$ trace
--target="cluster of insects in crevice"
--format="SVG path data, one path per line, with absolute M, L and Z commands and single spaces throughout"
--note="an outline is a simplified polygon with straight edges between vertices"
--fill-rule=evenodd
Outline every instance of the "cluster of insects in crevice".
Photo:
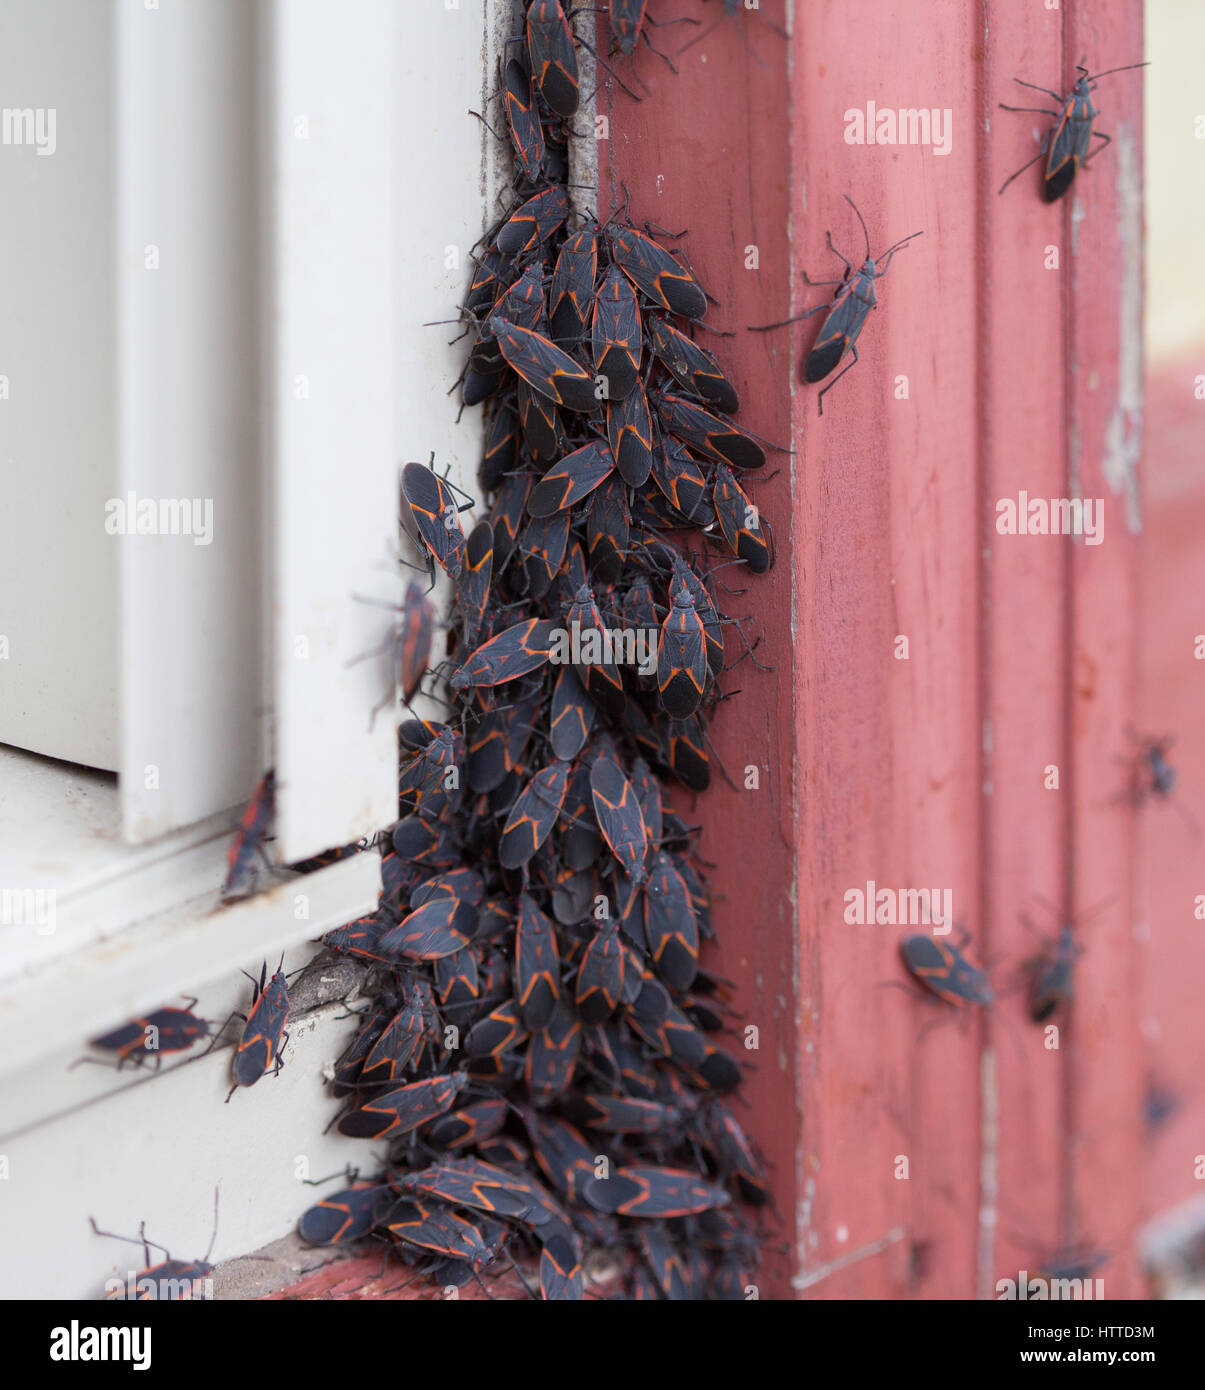
M 489 402 L 486 442 L 477 480 L 486 517 L 466 532 L 459 517 L 470 504 L 430 466 L 408 463 L 401 478 L 404 525 L 455 586 L 450 655 L 423 683 L 448 705 L 443 721 L 407 718 L 400 727 L 399 821 L 389 834 L 378 912 L 327 935 L 326 944 L 372 966 L 375 997 L 333 1081 L 349 1106 L 336 1123 L 344 1134 L 391 1143 L 386 1170 L 310 1208 L 300 1233 L 320 1245 L 376 1234 L 415 1272 L 455 1286 L 526 1250 L 539 1252 L 539 1294 L 552 1300 L 591 1296 L 590 1250 L 620 1270 L 604 1289 L 649 1298 L 745 1298 L 754 1280 L 767 1182 L 754 1149 L 726 1101 L 743 1071 L 720 1037 L 732 1012 L 731 986 L 699 965 L 701 944 L 712 936 L 710 901 L 692 827 L 666 803 L 665 781 L 701 793 L 713 775 L 705 717 L 721 694 L 727 633 L 734 659 L 758 660 L 737 621 L 720 611 L 717 595 L 739 592 L 738 576 L 771 567 L 770 532 L 738 477 L 766 463 L 761 445 L 727 418 L 740 404 L 717 359 L 691 334 L 709 301 L 686 262 L 624 216 L 572 226 L 562 147 L 578 102 L 574 44 L 558 3 L 534 0 L 521 44 L 503 68 L 504 104 L 520 180 L 513 208 L 483 241 L 464 309 L 476 337 L 460 386 L 465 403 Z M 397 629 L 397 674 L 404 694 L 420 687 L 434 614 L 419 584 L 410 585 Z

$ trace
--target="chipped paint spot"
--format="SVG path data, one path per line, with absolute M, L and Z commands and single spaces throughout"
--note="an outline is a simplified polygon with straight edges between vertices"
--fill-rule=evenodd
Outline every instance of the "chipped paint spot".
M 997 1221 L 999 1116 L 999 1101 L 996 1070 L 996 1055 L 993 1048 L 985 1047 L 981 1057 L 981 1105 L 980 1118 L 981 1138 L 978 1261 L 978 1290 L 980 1298 L 990 1298 L 993 1290 L 994 1242 Z
M 1073 256 L 1079 256 L 1079 225 L 1088 215 L 1077 195 L 1073 197 L 1070 219 L 1071 225 L 1071 247 Z
M 891 1230 L 877 1240 L 858 1248 L 822 1265 L 811 1271 L 793 1276 L 791 1280 L 792 1287 L 797 1290 L 802 1290 L 822 1281 L 838 1270 L 880 1253 L 893 1244 L 905 1238 L 905 1231 L 901 1226 Z
M 1143 327 L 1143 220 L 1140 157 L 1135 131 L 1129 124 L 1121 123 L 1115 134 L 1119 233 L 1122 255 L 1121 290 L 1118 323 L 1118 398 L 1105 430 L 1102 475 L 1114 494 L 1124 497 L 1127 526 L 1133 534 L 1143 529 L 1137 472 L 1142 449 Z
M 848 1228 L 844 1225 L 839 1225 L 836 1230 L 836 1238 L 839 1243 L 844 1243 L 848 1240 L 849 1236 Z
M 598 108 L 595 59 L 591 50 L 579 42 L 576 46 L 578 60 L 580 89 L 583 95 L 575 121 L 569 123 L 569 195 L 572 208 L 580 217 L 598 219 L 599 158 L 600 142 L 592 137 Z M 573 15 L 572 25 L 576 39 L 593 43 L 595 22 L 593 9 L 585 8 Z M 588 134 L 573 135 L 574 125 Z M 498 6 L 499 13 L 509 11 L 509 6 Z M 507 13 L 506 20 L 509 29 L 510 17 Z

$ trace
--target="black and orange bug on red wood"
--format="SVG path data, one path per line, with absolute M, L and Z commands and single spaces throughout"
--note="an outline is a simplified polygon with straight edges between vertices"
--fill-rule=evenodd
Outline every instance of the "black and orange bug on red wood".
M 693 983 L 698 969 L 699 939 L 698 929 L 686 883 L 676 869 L 673 858 L 663 851 L 657 851 L 645 890 L 645 933 L 649 954 L 657 974 L 668 987 L 679 992 L 688 991 Z
M 986 974 L 965 957 L 959 947 L 928 934 L 919 933 L 906 936 L 900 943 L 901 957 L 906 968 L 918 982 L 943 1001 L 958 1007 L 970 1005 L 991 1006 L 994 997 Z
M 712 493 L 716 517 L 725 541 L 734 554 L 746 563 L 754 573 L 764 573 L 770 568 L 772 556 L 759 510 L 750 500 L 727 467 L 718 465 Z
M 605 583 L 615 582 L 622 575 L 630 538 L 631 522 L 628 493 L 622 478 L 612 475 L 593 495 L 587 522 L 587 552 L 589 569 L 596 579 Z
M 643 386 L 637 381 L 623 399 L 608 401 L 606 412 L 606 428 L 616 466 L 625 483 L 634 488 L 642 488 L 647 481 L 654 464 L 654 435 L 651 414 Z
M 764 1167 L 740 1125 L 727 1107 L 718 1102 L 712 1102 L 705 1119 L 704 1140 L 714 1152 L 721 1175 L 729 1183 L 740 1200 L 755 1205 L 763 1205 L 770 1201 L 770 1192 Z
M 652 314 L 647 319 L 649 341 L 652 352 L 683 389 L 700 398 L 714 408 L 728 415 L 738 413 L 740 406 L 738 393 L 725 376 L 715 357 L 660 315 Z
M 805 283 L 816 287 L 836 286 L 833 303 L 817 305 L 787 320 L 757 327 L 752 331 L 764 331 L 792 324 L 826 310 L 827 315 L 805 361 L 802 376 L 804 383 L 816 383 L 833 373 L 848 351 L 853 358 L 819 394 L 818 405 L 819 413 L 823 413 L 823 397 L 858 360 L 856 342 L 871 312 L 877 305 L 874 282 L 885 275 L 896 252 L 923 232 L 913 233 L 891 246 L 876 259 L 871 257 L 869 235 L 865 220 L 849 195 L 843 195 L 854 211 L 864 231 L 866 254 L 863 266 L 855 272 L 852 263 L 834 247 L 830 231 L 827 235 L 829 249 L 847 266 L 843 278 L 833 281 L 813 281 L 803 272 Z
M 708 459 L 743 469 L 755 469 L 765 466 L 765 452 L 754 439 L 725 419 L 715 416 L 696 403 L 673 392 L 660 390 L 655 393 L 656 408 L 665 430 Z
M 706 295 L 693 276 L 674 256 L 646 234 L 630 227 L 611 228 L 606 233 L 612 259 L 637 289 L 659 308 L 686 318 L 700 318 L 706 313 L 707 303 Z
M 1002 193 L 1013 180 L 1044 156 L 1048 156 L 1042 183 L 1042 196 L 1047 203 L 1056 202 L 1070 187 L 1078 173 L 1112 138 L 1094 128 L 1098 112 L 1091 99 L 1097 80 L 1104 76 L 1148 66 L 1146 62 L 1126 65 L 1094 74 L 1081 65 L 1075 67 L 1080 76 L 1071 91 L 1064 95 L 1014 77 L 1017 84 L 1050 96 L 1058 105 L 1058 109 L 1016 107 L 1001 103 L 1000 108 L 1008 111 L 1040 113 L 1054 118 L 1055 124 L 1044 136 L 1038 153 L 1006 180 L 998 191 Z M 1089 149 L 1093 137 L 1104 142 L 1093 150 Z
M 530 0 L 525 22 L 527 48 L 535 84 L 548 107 L 557 115 L 567 118 L 575 115 L 580 101 L 577 60 L 572 35 L 560 0 Z

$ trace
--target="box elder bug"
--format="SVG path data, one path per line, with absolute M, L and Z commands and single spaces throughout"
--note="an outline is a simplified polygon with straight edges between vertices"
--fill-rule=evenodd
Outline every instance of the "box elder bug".
M 832 305 L 821 304 L 785 321 L 756 327 L 752 331 L 766 331 L 800 321 L 828 309 L 828 313 L 804 364 L 802 378 L 805 383 L 818 383 L 834 371 L 848 351 L 853 358 L 819 394 L 818 413 L 823 414 L 823 397 L 858 360 L 856 343 L 871 311 L 878 304 L 873 283 L 885 275 L 894 253 L 924 231 L 911 234 L 890 247 L 876 259 L 871 257 L 868 229 L 861 213 L 847 193 L 845 199 L 853 209 L 863 229 L 867 255 L 860 270 L 855 272 L 852 263 L 834 247 L 830 231 L 826 233 L 829 249 L 847 266 L 843 277 L 835 281 L 813 281 L 803 272 L 805 283 L 814 287 L 837 286 Z
M 257 988 L 253 977 L 249 976 L 256 991 L 251 1011 L 247 1016 L 232 1064 L 233 1085 L 226 1098 L 228 1103 L 237 1087 L 254 1085 L 271 1067 L 277 1074 L 282 1066 L 281 1054 L 289 1036 L 285 1030 L 289 1012 L 289 998 L 286 978 L 280 967 L 268 982 L 265 962 Z
M 1069 189 L 1078 172 L 1111 140 L 1110 136 L 1093 129 L 1098 113 L 1090 96 L 1098 79 L 1104 76 L 1144 67 L 1148 63 L 1137 63 L 1092 74 L 1081 64 L 1076 69 L 1080 76 L 1072 90 L 1065 96 L 1015 77 L 1017 84 L 1048 94 L 1061 108 L 1055 112 L 1044 108 L 1026 108 L 1000 104 L 1001 109 L 1016 112 L 1033 112 L 1055 117 L 1056 124 L 1044 136 L 1037 154 L 1007 179 L 998 191 L 1002 193 L 1012 181 L 1048 153 L 1047 163 L 1042 183 L 1043 198 L 1049 203 L 1056 201 Z M 1104 142 L 1089 152 L 1089 147 L 1094 137 Z
M 993 993 L 985 973 L 966 958 L 958 947 L 927 934 L 919 933 L 907 936 L 900 942 L 900 952 L 904 965 L 916 980 L 943 1001 L 959 1007 L 971 1004 L 990 1006 L 993 1001 Z
M 154 1054 L 157 1067 L 163 1054 L 186 1050 L 210 1033 L 210 1023 L 193 1015 L 192 1010 L 197 1001 L 194 997 L 184 1009 L 170 1007 L 154 1011 L 146 1016 L 130 1020 L 119 1028 L 89 1041 L 91 1047 L 118 1054 L 118 1070 L 127 1060 L 141 1066 L 144 1054 Z M 71 1066 L 98 1059 L 84 1057 Z
M 216 1242 L 219 1192 L 215 1188 L 213 1229 L 209 1246 L 202 1260 L 190 1261 L 174 1260 L 166 1249 L 145 1237 L 145 1222 L 137 1239 L 101 1230 L 93 1217 L 88 1219 L 95 1234 L 142 1246 L 147 1266 L 132 1277 L 124 1290 L 110 1292 L 109 1299 L 147 1301 L 192 1299 L 195 1281 L 209 1275 L 214 1267 L 209 1260 Z M 150 1265 L 150 1249 L 152 1245 L 163 1251 L 166 1258 L 157 1264 Z

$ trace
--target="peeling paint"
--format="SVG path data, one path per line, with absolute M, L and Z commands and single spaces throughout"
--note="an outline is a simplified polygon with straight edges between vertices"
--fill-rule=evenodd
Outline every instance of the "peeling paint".
M 1079 253 L 1079 224 L 1084 221 L 1087 215 L 1085 208 L 1077 196 L 1073 195 L 1070 217 L 1071 241 L 1071 247 L 1072 255 L 1077 257 Z
M 1138 483 L 1138 465 L 1142 450 L 1143 332 L 1143 224 L 1140 152 L 1133 126 L 1122 122 L 1115 136 L 1119 233 L 1122 252 L 1121 290 L 1118 323 L 1118 400 L 1104 432 L 1103 478 L 1114 494 L 1124 497 L 1127 527 L 1134 534 L 1143 529 Z
M 594 53 L 585 45 L 594 42 L 595 9 L 588 7 L 578 10 L 573 16 L 571 22 L 575 36 L 579 41 L 575 46 L 578 60 L 579 87 L 582 94 L 578 112 L 573 121 L 569 123 L 569 195 L 571 207 L 578 217 L 598 220 L 599 152 L 601 142 L 594 137 L 598 104 L 598 85 Z M 573 134 L 575 129 L 583 131 L 582 135 Z
M 999 1100 L 996 1070 L 996 1055 L 993 1048 L 985 1046 L 981 1058 L 981 1147 L 980 1170 L 978 1265 L 978 1292 L 980 1298 L 991 1298 L 993 1287 L 994 1246 L 997 1221 L 998 1183 Z
M 880 1253 L 905 1238 L 905 1229 L 897 1226 L 878 1239 L 843 1255 L 811 1271 L 794 1276 L 791 1281 L 791 1286 L 799 1292 L 829 1277 L 832 1273 Z

